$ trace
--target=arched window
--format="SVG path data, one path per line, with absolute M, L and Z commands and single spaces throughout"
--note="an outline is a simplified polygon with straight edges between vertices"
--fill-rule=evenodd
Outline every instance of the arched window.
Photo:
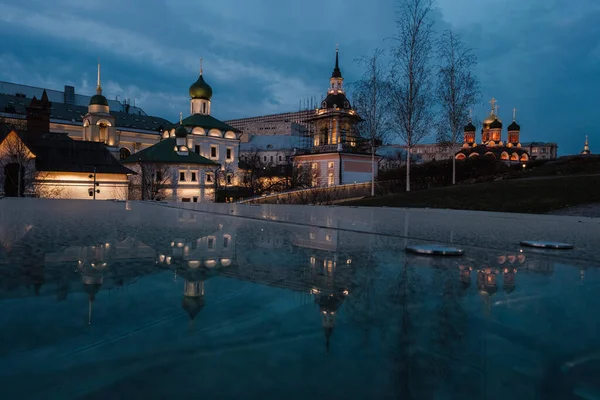
M 130 156 L 131 154 L 130 150 L 127 148 L 124 147 L 119 150 L 119 159 L 122 160 L 123 160 Z

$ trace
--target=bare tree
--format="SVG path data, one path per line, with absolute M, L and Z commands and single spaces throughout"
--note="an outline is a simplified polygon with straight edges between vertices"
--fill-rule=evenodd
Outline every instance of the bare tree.
M 392 120 L 407 148 L 406 190 L 410 192 L 410 159 L 411 149 L 423 139 L 428 133 L 428 126 L 432 112 L 432 93 L 430 60 L 432 52 L 432 45 L 433 23 L 431 16 L 434 0 L 399 0 L 399 15 L 397 21 L 397 32 L 394 38 L 395 44 L 392 49 L 392 56 L 391 89 L 389 98 L 393 114 Z
M 0 144 L 0 172 L 5 190 L 9 187 L 14 188 L 14 193 L 4 193 L 9 196 L 22 197 L 26 194 L 32 195 L 36 177 L 35 162 L 35 156 L 26 145 L 16 132 L 12 131 Z
M 384 53 L 382 49 L 375 49 L 372 55 L 368 57 L 364 57 L 358 60 L 359 64 L 365 67 L 365 71 L 361 80 L 354 84 L 353 97 L 353 102 L 356 109 L 362 120 L 359 124 L 359 130 L 363 136 L 369 138 L 372 158 L 371 163 L 372 172 L 371 181 L 371 196 L 375 196 L 375 155 L 376 141 L 382 143 L 386 138 L 389 132 L 390 120 L 389 108 L 386 103 L 390 86 L 388 81 L 384 77 L 380 60 Z
M 456 152 L 456 146 L 460 138 L 463 125 L 467 122 L 469 110 L 477 101 L 479 93 L 479 83 L 473 71 L 477 63 L 477 59 L 470 49 L 465 46 L 458 35 L 450 30 L 445 30 L 438 42 L 437 54 L 441 63 L 438 68 L 437 75 L 438 79 L 437 83 L 436 94 L 442 110 L 437 142 L 449 144 L 452 148 L 452 184 L 456 184 L 456 161 L 454 156 Z
M 166 164 L 152 163 L 143 162 L 131 167 L 137 174 L 130 177 L 129 198 L 133 200 L 166 200 L 168 197 L 168 189 L 172 189 L 174 179 L 172 167 Z

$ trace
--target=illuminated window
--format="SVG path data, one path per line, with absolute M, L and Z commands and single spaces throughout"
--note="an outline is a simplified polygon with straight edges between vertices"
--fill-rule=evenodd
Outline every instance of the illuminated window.
M 184 171 L 180 171 L 179 174 L 179 181 L 182 182 L 186 181 L 185 176 L 186 175 Z
M 331 169 L 335 168 L 334 167 L 334 162 L 329 162 L 328 164 L 328 168 Z
M 330 172 L 328 175 L 328 185 L 334 185 L 334 176 L 333 172 Z
M 312 169 L 314 170 L 318 169 L 318 163 L 314 162 L 312 164 Z
M 309 234 L 310 239 L 313 239 L 313 241 L 316 237 L 315 233 L 312 232 L 310 233 Z
M 325 238 L 327 242 L 328 241 L 331 241 L 332 239 L 331 235 L 327 234 Z

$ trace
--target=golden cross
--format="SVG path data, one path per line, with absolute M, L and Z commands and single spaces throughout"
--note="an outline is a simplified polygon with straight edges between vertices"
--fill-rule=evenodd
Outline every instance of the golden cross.
M 491 103 L 492 111 L 494 111 L 496 107 L 496 102 L 497 102 L 495 98 L 492 98 L 490 102 L 489 101 L 490 105 Z
M 182 112 L 180 112 L 180 124 L 182 124 Z
M 204 73 L 203 72 L 203 58 L 200 58 L 200 74 Z
M 515 108 L 513 108 L 513 121 L 516 121 L 516 113 L 517 109 Z

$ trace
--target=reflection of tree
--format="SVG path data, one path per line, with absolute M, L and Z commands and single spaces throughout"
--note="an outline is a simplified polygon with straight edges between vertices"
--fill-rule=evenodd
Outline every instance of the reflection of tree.
M 466 313 L 459 302 L 464 290 L 464 286 L 460 281 L 460 269 L 453 265 L 443 264 L 434 266 L 432 288 L 434 292 L 441 288 L 441 296 L 432 315 L 430 343 L 430 349 L 431 359 L 429 363 L 429 371 L 433 385 L 438 386 L 452 384 L 449 378 L 456 355 L 461 353 L 461 349 L 464 345 L 464 339 L 466 334 L 467 324 Z M 453 389 L 453 394 L 458 390 L 466 385 L 460 385 Z

